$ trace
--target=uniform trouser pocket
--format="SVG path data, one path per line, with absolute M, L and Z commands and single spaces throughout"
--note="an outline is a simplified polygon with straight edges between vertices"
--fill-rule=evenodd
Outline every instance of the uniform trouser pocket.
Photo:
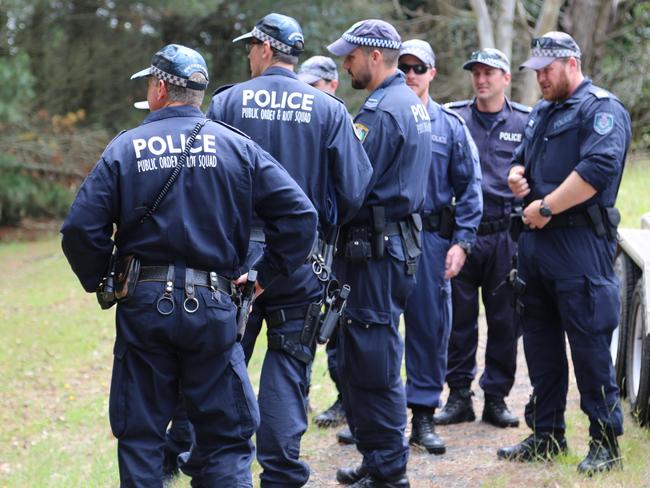
M 114 349 L 114 358 L 109 400 L 109 420 L 113 434 L 117 439 L 123 434 L 126 429 L 127 417 L 127 410 L 128 374 L 126 358 L 127 354 L 127 345 L 121 342 L 116 342 Z
M 238 346 L 233 347 L 233 353 L 230 361 L 230 365 L 235 376 L 232 385 L 233 400 L 240 420 L 240 432 L 241 438 L 246 439 L 250 438 L 258 428 L 260 423 L 260 415 L 257 401 L 249 379 L 245 364 L 243 350 Z
M 382 389 L 391 387 L 399 376 L 399 366 L 401 358 L 400 351 L 395 348 L 396 341 L 391 341 L 389 337 L 392 327 L 388 324 L 363 324 L 351 319 L 345 326 L 346 339 L 344 348 L 346 372 L 349 376 L 349 381 L 351 385 L 365 389 Z

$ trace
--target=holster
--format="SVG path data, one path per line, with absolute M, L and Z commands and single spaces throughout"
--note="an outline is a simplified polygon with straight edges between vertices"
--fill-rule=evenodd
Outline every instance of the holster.
M 375 259 L 381 259 L 384 257 L 385 249 L 385 244 L 384 240 L 386 223 L 385 216 L 385 207 L 379 206 L 374 206 L 372 209 L 372 224 L 373 228 L 372 245 L 372 254 Z
M 140 270 L 140 260 L 133 255 L 120 256 L 116 261 L 115 276 L 115 297 L 118 302 L 126 301 L 132 297 L 135 291 L 139 276 Z
M 407 267 L 407 275 L 411 276 L 416 273 L 417 263 L 417 258 L 422 252 L 421 236 L 422 226 L 422 220 L 419 213 L 414 213 L 410 215 L 408 220 L 400 221 L 399 225 L 401 237 L 406 251 L 407 257 L 406 263 Z
M 309 304 L 301 334 L 301 338 L 300 342 L 310 348 L 314 348 L 320 320 L 321 310 L 321 302 L 315 302 Z
M 510 220 L 508 229 L 511 239 L 515 242 L 517 242 L 521 233 L 523 232 L 524 228 L 524 224 L 522 218 L 523 213 L 523 209 L 520 205 L 512 208 L 510 215 Z
M 620 225 L 621 220 L 621 216 L 620 211 L 614 207 L 604 208 L 604 214 L 606 222 L 606 227 L 609 239 L 612 240 L 616 239 L 618 226 Z
M 455 226 L 455 206 L 450 204 L 443 207 L 440 216 L 440 226 L 439 235 L 443 238 L 448 239 L 452 238 Z
M 595 233 L 597 237 L 603 237 L 608 236 L 608 231 L 606 228 L 605 221 L 603 217 L 603 213 L 600 206 L 596 204 L 593 204 L 586 208 L 586 212 L 590 220 Z

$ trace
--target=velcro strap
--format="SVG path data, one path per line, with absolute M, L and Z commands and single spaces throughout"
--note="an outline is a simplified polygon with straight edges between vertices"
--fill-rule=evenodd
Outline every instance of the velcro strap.
M 305 319 L 309 306 L 302 306 L 290 308 L 280 309 L 270 313 L 265 316 L 266 325 L 270 328 L 279 326 L 291 320 Z M 300 333 L 298 333 L 298 340 L 300 340 Z
M 312 361 L 313 357 L 312 355 L 304 351 L 301 342 L 301 332 L 295 332 L 293 333 L 269 335 L 267 343 L 270 350 L 278 350 L 282 351 L 304 363 L 308 364 Z
M 189 285 L 212 287 L 216 283 L 215 288 L 229 295 L 233 293 L 233 286 L 231 280 L 228 279 L 213 272 L 212 277 L 210 272 L 190 268 L 186 268 L 186 286 Z M 141 266 L 138 281 L 141 282 L 147 281 L 164 282 L 168 281 L 168 273 L 170 266 Z
M 255 242 L 264 243 L 265 243 L 265 235 L 263 231 L 263 228 L 259 227 L 252 227 L 250 230 L 250 240 Z
M 481 221 L 478 228 L 478 235 L 487 235 L 496 233 L 504 231 L 509 228 L 510 219 L 509 215 L 505 217 L 497 220 L 485 221 Z

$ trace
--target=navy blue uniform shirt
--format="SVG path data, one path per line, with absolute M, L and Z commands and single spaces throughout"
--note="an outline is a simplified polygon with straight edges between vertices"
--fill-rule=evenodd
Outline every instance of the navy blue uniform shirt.
M 542 100 L 534 108 L 528 120 L 523 141 L 513 156 L 513 164 L 526 166 L 525 174 L 532 192 L 525 198 L 528 202 L 542 198 L 560 185 L 567 177 L 574 170 L 598 192 L 593 197 L 573 208 L 578 209 L 597 203 L 603 207 L 612 207 L 615 201 L 631 136 L 631 123 L 629 115 L 623 105 L 613 94 L 592 84 L 591 80 L 585 79 L 567 100 L 558 103 Z
M 455 196 L 456 203 L 455 226 L 452 242 L 464 241 L 470 243 L 475 242 L 477 229 L 482 216 L 481 170 L 476 149 L 461 117 L 430 99 L 426 109 L 431 120 L 432 164 L 429 179 L 429 184 L 424 206 L 424 213 L 440 213 L 443 207 L 450 204 Z
M 361 206 L 372 171 L 372 167 L 356 135 L 345 107 L 341 101 L 299 80 L 296 74 L 285 68 L 271 66 L 261 75 L 245 82 L 217 89 L 207 112 L 209 118 L 223 121 L 243 131 L 275 157 L 304 190 L 318 211 L 321 222 L 331 225 L 342 224 L 350 220 Z
M 265 253 L 257 267 L 259 280 L 263 287 L 277 274 L 288 275 L 301 265 L 310 252 L 317 219 L 313 206 L 284 169 L 254 142 L 230 128 L 210 121 L 199 132 L 184 168 L 157 211 L 141 225 L 129 225 L 135 217 L 135 208 L 150 204 L 166 181 L 196 124 L 204 118 L 200 110 L 190 106 L 174 106 L 151 112 L 140 126 L 120 134 L 106 148 L 97 164 L 83 183 L 62 227 L 64 253 L 85 289 L 90 292 L 96 290 L 106 270 L 113 247 L 113 223 L 117 224 L 115 242 L 120 254 L 134 254 L 145 262 L 166 264 L 182 258 L 189 267 L 217 272 L 229 278 L 236 278 L 242 273 L 247 251 L 253 210 L 266 222 L 265 231 L 269 238 Z M 128 224 L 128 236 L 119 230 Z
M 481 164 L 483 200 L 487 203 L 492 201 L 497 202 L 501 200 L 512 201 L 514 197 L 508 186 L 506 176 L 512 160 L 513 152 L 522 140 L 524 130 L 531 108 L 527 106 L 506 100 L 504 106 L 501 111 L 495 114 L 494 121 L 490 127 L 484 127 L 481 115 L 476 106 L 476 99 L 450 103 L 446 106 L 457 112 L 465 121 L 479 152 Z
M 386 78 L 368 97 L 354 121 L 374 170 L 366 200 L 358 216 L 358 220 L 368 220 L 371 215 L 370 206 L 385 206 L 386 221 L 397 221 L 422 210 L 427 189 L 431 159 L 431 124 L 427 110 L 420 100 L 406 84 L 404 74 L 399 72 Z

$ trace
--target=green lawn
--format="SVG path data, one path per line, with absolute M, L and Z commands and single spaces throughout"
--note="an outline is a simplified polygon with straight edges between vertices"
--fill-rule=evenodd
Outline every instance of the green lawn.
M 0 268 L 3 272 L 0 294 L 0 430 L 0 487 L 117 487 L 118 479 L 115 443 L 109 428 L 107 409 L 114 332 L 113 311 L 100 311 L 93 296 L 84 294 L 60 250 L 58 237 L 54 236 L 37 242 L 0 244 Z M 650 210 L 650 160 L 632 162 L 627 169 L 620 193 L 619 206 L 622 210 L 624 226 L 637 227 L 640 214 Z M 638 473 L 647 473 L 650 434 L 628 423 L 625 439 L 626 470 L 609 480 L 620 486 L 648 486 L 648 480 Z M 313 374 L 312 403 L 319 409 L 329 405 L 335 395 L 325 369 L 325 355 L 319 352 Z M 577 459 L 570 458 L 550 475 L 547 486 L 579 486 L 574 470 Z M 578 410 L 569 413 L 573 427 L 584 434 L 586 427 L 584 416 Z M 257 382 L 263 348 L 259 346 L 251 364 L 251 377 Z M 489 481 L 488 486 L 511 486 L 508 475 Z M 307 435 L 311 440 L 327 434 L 311 428 Z M 188 486 L 185 480 L 176 486 Z

